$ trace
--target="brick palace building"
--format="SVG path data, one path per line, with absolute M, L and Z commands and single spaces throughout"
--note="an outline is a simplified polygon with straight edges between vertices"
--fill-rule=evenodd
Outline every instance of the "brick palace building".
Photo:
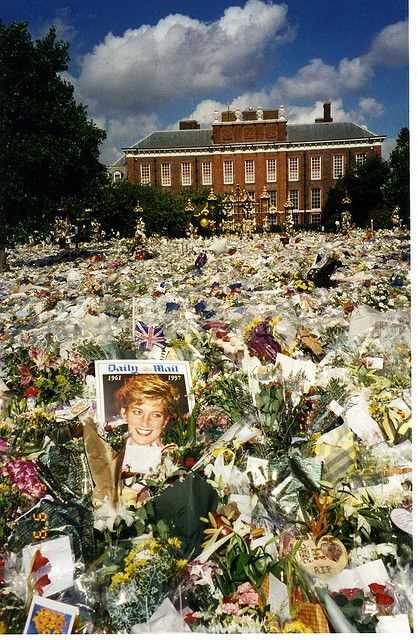
M 261 207 L 260 196 L 268 194 L 268 210 L 273 224 L 283 217 L 285 201 L 292 201 L 294 221 L 300 224 L 320 223 L 322 210 L 329 190 L 344 173 L 349 165 L 362 163 L 373 156 L 381 156 L 381 145 L 385 136 L 375 134 L 363 127 L 351 122 L 333 122 L 331 115 L 331 102 L 324 103 L 323 116 L 308 124 L 287 124 L 284 107 L 276 109 L 215 112 L 211 129 L 201 129 L 197 120 L 180 121 L 178 131 L 155 131 L 133 146 L 123 149 L 125 156 L 110 168 L 114 180 L 125 178 L 134 183 L 154 186 L 178 192 L 187 192 L 188 188 L 211 187 L 216 195 L 236 191 L 237 185 L 254 199 L 257 207 Z

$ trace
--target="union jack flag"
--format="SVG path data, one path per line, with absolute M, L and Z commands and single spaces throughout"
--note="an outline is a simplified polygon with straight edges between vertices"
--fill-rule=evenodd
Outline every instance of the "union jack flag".
M 148 326 L 140 321 L 135 324 L 135 339 L 140 346 L 144 345 L 146 350 L 150 350 L 156 345 L 162 349 L 165 345 L 165 339 L 163 329 L 159 327 Z

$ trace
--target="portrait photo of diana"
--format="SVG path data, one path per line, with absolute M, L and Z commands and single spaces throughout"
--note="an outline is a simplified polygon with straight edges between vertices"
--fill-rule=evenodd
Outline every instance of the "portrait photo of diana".
M 120 361 L 96 361 L 96 396 L 98 425 L 108 424 L 112 425 L 127 424 L 131 439 L 138 444 L 146 445 L 161 439 L 162 432 L 170 420 L 191 412 L 194 403 L 191 392 L 191 377 L 189 363 L 185 361 L 158 361 L 124 360 Z

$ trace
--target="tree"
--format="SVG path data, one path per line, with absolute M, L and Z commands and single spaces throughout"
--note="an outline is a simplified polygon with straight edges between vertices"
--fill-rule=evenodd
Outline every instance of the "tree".
M 108 185 L 102 192 L 102 199 L 93 215 L 100 221 L 104 230 L 108 232 L 112 229 L 119 232 L 122 237 L 132 237 L 134 233 L 138 214 L 134 210 L 138 202 L 143 211 L 140 215 L 146 226 L 146 235 L 159 234 L 170 237 L 180 237 L 185 236 L 189 223 L 193 221 L 189 212 L 185 211 L 189 197 L 196 211 L 200 211 L 206 203 L 208 193 L 208 189 L 194 189 L 180 194 L 172 193 L 156 187 L 134 184 L 127 181 L 121 181 Z
M 335 229 L 335 220 L 340 219 L 341 213 L 348 207 L 342 203 L 344 198 L 347 194 L 351 201 L 349 208 L 353 222 L 357 226 L 362 227 L 368 224 L 372 218 L 377 222 L 382 216 L 382 211 L 384 207 L 382 188 L 388 176 L 388 164 L 379 156 L 371 158 L 361 165 L 349 167 L 345 175 L 338 180 L 334 187 L 330 189 L 323 213 L 323 221 L 325 226 Z
M 405 127 L 400 130 L 397 138 L 396 145 L 389 157 L 389 174 L 383 188 L 383 193 L 388 207 L 392 212 L 395 207 L 399 207 L 399 215 L 404 224 L 409 225 L 410 217 L 410 152 L 409 129 Z
M 92 202 L 107 179 L 106 169 L 99 161 L 99 146 L 107 134 L 87 120 L 86 107 L 74 101 L 74 87 L 60 75 L 68 68 L 68 44 L 57 40 L 55 29 L 51 28 L 44 38 L 32 42 L 26 23 L 12 23 L 6 26 L 0 21 L 0 250 L 0 270 L 4 264 L 5 248 L 8 243 L 25 238 L 29 229 L 44 227 L 54 219 L 59 208 L 69 212 L 74 206 L 80 209 Z

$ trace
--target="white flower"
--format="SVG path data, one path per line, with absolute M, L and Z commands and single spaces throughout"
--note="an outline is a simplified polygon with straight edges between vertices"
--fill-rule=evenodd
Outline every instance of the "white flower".
M 217 456 L 212 464 L 208 464 L 205 469 L 205 475 L 210 478 L 209 482 L 218 490 L 222 490 L 225 485 L 231 486 L 240 486 L 247 481 L 246 476 L 234 466 L 234 456 L 228 464 L 225 464 L 224 456 L 223 452 Z
M 103 501 L 95 500 L 94 504 L 96 508 L 94 512 L 94 528 L 100 531 L 104 531 L 106 530 L 113 531 L 115 526 L 119 525 L 123 521 L 125 521 L 127 526 L 131 526 L 135 519 L 133 513 L 127 509 L 123 503 L 120 500 L 115 507 L 111 505 L 107 496 Z

